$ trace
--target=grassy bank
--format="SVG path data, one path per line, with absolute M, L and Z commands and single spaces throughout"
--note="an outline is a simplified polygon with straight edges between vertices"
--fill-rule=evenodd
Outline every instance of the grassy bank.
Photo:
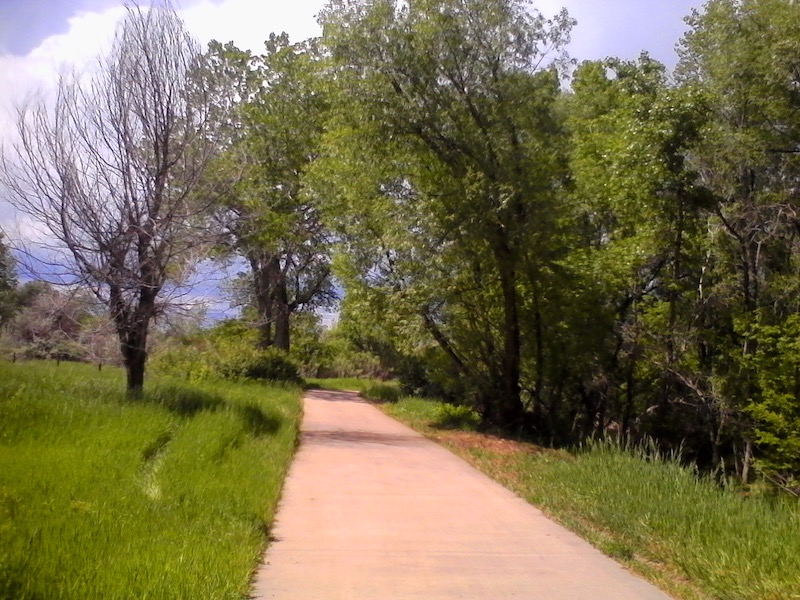
M 454 412 L 437 402 L 405 398 L 398 403 L 381 405 L 385 411 L 458 453 L 467 460 L 603 550 L 679 598 L 694 599 L 717 598 L 724 599 L 771 600 L 800 598 L 800 505 L 796 501 L 760 496 L 748 497 L 726 491 L 670 458 L 656 458 L 643 450 L 622 449 L 612 444 L 594 443 L 575 453 L 544 449 L 530 444 L 474 433 L 475 420 L 466 416 L 447 419 Z
M 99 371 L 85 365 L 34 363 L 13 365 L 0 363 L 0 599 L 243 598 L 247 593 L 251 574 L 266 543 L 266 537 L 294 445 L 300 410 L 300 390 L 252 384 L 210 383 L 200 386 L 151 378 L 143 400 L 125 400 L 123 374 L 112 368 Z

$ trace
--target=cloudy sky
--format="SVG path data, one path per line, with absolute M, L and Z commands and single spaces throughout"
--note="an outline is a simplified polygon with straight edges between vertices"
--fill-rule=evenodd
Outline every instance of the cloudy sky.
M 34 89 L 53 87 L 58 71 L 71 65 L 83 65 L 90 61 L 108 44 L 117 22 L 124 14 L 121 0 L 0 0 L 0 141 L 13 129 L 13 109 Z M 670 66 L 676 62 L 675 45 L 684 31 L 683 17 L 702 4 L 700 0 L 534 0 L 534 4 L 546 15 L 552 15 L 565 5 L 577 22 L 569 54 L 580 60 L 614 56 L 633 59 L 643 50 Z M 319 34 L 315 17 L 325 0 L 173 0 L 191 32 L 204 44 L 214 38 L 224 42 L 232 40 L 240 47 L 258 51 L 271 32 L 287 31 L 295 41 Z
M 598 58 L 610 55 L 634 58 L 642 49 L 647 49 L 657 58 L 668 63 L 674 62 L 673 48 L 683 29 L 682 18 L 694 7 L 702 3 L 698 0 L 535 0 L 533 4 L 549 15 L 564 4 L 579 23 L 574 35 L 573 55 L 578 58 Z M 98 44 L 107 38 L 121 12 L 118 0 L 0 0 L 0 55 L 6 68 L 9 58 L 40 60 L 47 57 L 53 62 L 82 60 L 96 52 Z M 182 13 L 189 27 L 203 43 L 211 39 L 232 40 L 241 46 L 257 49 L 270 32 L 286 30 L 296 38 L 314 35 L 318 30 L 314 17 L 325 0 L 176 0 L 175 5 Z
M 33 88 L 53 86 L 58 70 L 72 64 L 82 65 L 93 59 L 110 39 L 116 23 L 124 13 L 119 0 L 0 0 L 0 135 L 11 126 L 10 116 L 14 108 Z M 612 57 L 635 58 L 643 50 L 649 51 L 653 57 L 672 66 L 676 59 L 674 47 L 684 30 L 683 18 L 702 0 L 534 0 L 534 5 L 547 15 L 553 14 L 564 5 L 578 21 L 569 53 L 579 60 Z M 319 33 L 315 17 L 325 0 L 174 0 L 190 31 L 204 44 L 213 39 L 224 41 L 233 40 L 238 46 L 258 51 L 270 32 L 287 31 L 293 39 L 299 40 Z

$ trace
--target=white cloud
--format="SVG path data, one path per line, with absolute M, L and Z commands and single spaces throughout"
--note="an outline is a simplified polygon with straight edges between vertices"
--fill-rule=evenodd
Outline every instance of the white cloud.
M 12 131 L 14 107 L 20 104 L 32 90 L 53 90 L 61 70 L 75 68 L 79 70 L 90 67 L 95 58 L 109 47 L 117 24 L 126 10 L 120 5 L 100 12 L 82 12 L 69 19 L 67 32 L 46 39 L 26 56 L 0 55 L 0 132 Z M 233 40 L 237 46 L 258 52 L 271 32 L 287 31 L 293 39 L 297 41 L 320 34 L 315 17 L 323 5 L 324 0 L 295 0 L 291 3 L 280 0 L 229 0 L 219 3 L 202 0 L 179 11 L 190 32 L 204 45 L 213 38 L 225 42 Z
M 180 12 L 188 28 L 203 44 L 215 39 L 221 42 L 233 41 L 238 47 L 259 52 L 270 33 L 288 32 L 293 42 L 320 35 L 320 29 L 316 22 L 316 16 L 324 4 L 324 0 L 294 0 L 290 3 L 283 0 L 227 0 L 221 3 L 213 3 L 208 0 L 203 1 Z
M 55 89 L 59 73 L 74 69 L 80 71 L 91 69 L 95 59 L 109 48 L 117 25 L 125 14 L 125 9 L 120 5 L 100 11 L 79 13 L 69 19 L 67 31 L 47 38 L 26 56 L 0 55 L 0 145 L 9 143 L 15 138 L 15 110 L 33 93 L 51 94 Z M 179 11 L 189 30 L 204 46 L 213 38 L 223 42 L 232 41 L 241 48 L 259 52 L 270 33 L 285 31 L 296 41 L 318 35 L 320 31 L 315 19 L 325 0 L 295 0 L 291 3 L 279 0 L 226 0 L 222 3 L 200 0 Z M 30 224 L 13 225 L 19 218 L 0 196 L 0 227 L 34 239 L 41 236 L 30 228 Z
M 60 72 L 71 69 L 83 70 L 105 49 L 109 46 L 117 23 L 124 14 L 124 9 L 120 6 L 100 12 L 83 12 L 69 19 L 68 32 L 46 38 L 39 46 L 23 57 L 11 55 L 0 55 L 0 142 L 15 130 L 14 117 L 15 110 L 28 96 L 36 91 L 50 93 L 55 87 Z

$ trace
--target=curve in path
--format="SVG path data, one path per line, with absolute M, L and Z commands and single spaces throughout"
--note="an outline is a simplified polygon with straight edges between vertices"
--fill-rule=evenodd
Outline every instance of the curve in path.
M 253 598 L 268 599 L 374 600 L 379 599 L 491 599 L 514 598 L 553 600 L 669 600 L 665 594 L 629 572 L 567 530 L 547 519 L 543 514 L 448 451 L 387 416 L 351 392 L 314 391 L 306 394 L 300 447 L 290 469 L 269 548 L 254 582 Z

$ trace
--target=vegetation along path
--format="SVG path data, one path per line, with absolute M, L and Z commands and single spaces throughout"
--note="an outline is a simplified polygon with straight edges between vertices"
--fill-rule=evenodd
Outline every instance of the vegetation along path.
M 628 572 L 575 535 L 548 520 L 541 513 L 446 450 L 385 415 L 352 392 L 311 391 L 306 397 L 301 445 L 287 479 L 271 545 L 255 580 L 255 598 L 440 598 L 613 599 L 667 599 L 665 594 Z

